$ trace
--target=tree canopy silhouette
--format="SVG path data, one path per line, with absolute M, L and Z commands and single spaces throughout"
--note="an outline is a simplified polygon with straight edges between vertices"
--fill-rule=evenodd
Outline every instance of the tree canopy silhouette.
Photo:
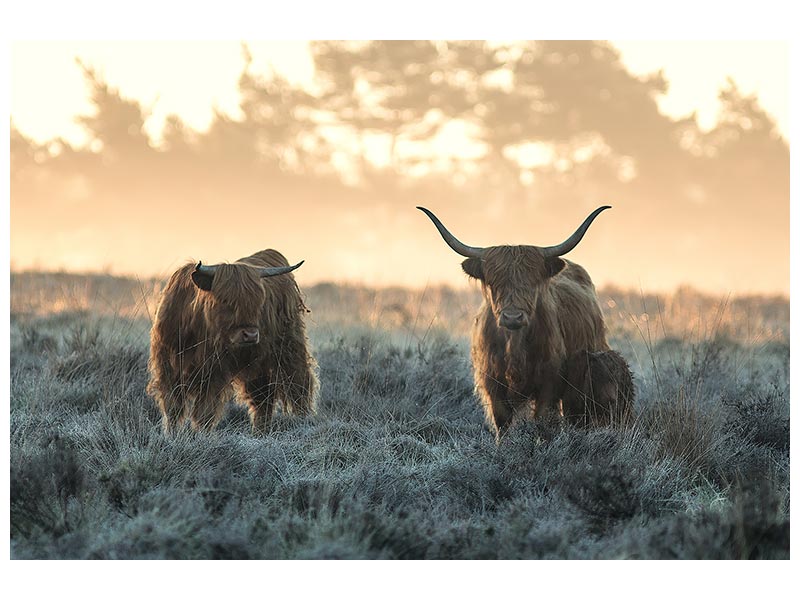
M 716 127 L 703 132 L 693 115 L 675 119 L 659 111 L 658 99 L 669 87 L 661 72 L 641 77 L 629 73 L 613 45 L 599 41 L 545 41 L 492 44 L 480 41 L 312 42 L 315 82 L 312 89 L 299 88 L 275 72 L 255 73 L 249 48 L 243 46 L 244 65 L 239 77 L 240 115 L 216 114 L 207 131 L 192 131 L 177 114 L 168 116 L 160 142 L 149 139 L 145 127 L 149 112 L 138 100 L 124 97 L 92 68 L 79 60 L 94 111 L 78 118 L 89 142 L 77 148 L 59 139 L 38 146 L 11 125 L 12 220 L 17 240 L 51 239 L 54 233 L 36 222 L 34 211 L 46 210 L 87 227 L 108 232 L 109 239 L 129 236 L 113 218 L 121 209 L 127 216 L 124 226 L 163 231 L 176 245 L 193 239 L 203 211 L 216 211 L 215 229 L 235 226 L 236 217 L 219 208 L 235 205 L 237 214 L 258 215 L 271 208 L 296 218 L 316 217 L 319 240 L 337 239 L 329 227 L 358 206 L 362 215 L 348 221 L 357 232 L 368 226 L 384 231 L 374 218 L 378 205 L 385 215 L 400 214 L 422 194 L 435 194 L 439 203 L 458 207 L 455 223 L 473 236 L 490 217 L 514 239 L 530 236 L 526 222 L 559 228 L 566 210 L 572 218 L 600 201 L 623 205 L 625 213 L 615 217 L 628 242 L 640 244 L 636 268 L 647 269 L 669 246 L 676 273 L 700 254 L 735 278 L 737 261 L 759 270 L 749 246 L 778 263 L 751 276 L 776 285 L 788 272 L 788 145 L 755 97 L 742 95 L 732 80 L 720 91 L 721 110 Z M 619 260 L 623 251 L 607 246 L 601 253 Z M 181 233 L 169 227 L 176 219 L 186 227 Z M 747 246 L 731 243 L 736 235 L 748 239 Z M 758 219 L 748 217 L 757 205 Z

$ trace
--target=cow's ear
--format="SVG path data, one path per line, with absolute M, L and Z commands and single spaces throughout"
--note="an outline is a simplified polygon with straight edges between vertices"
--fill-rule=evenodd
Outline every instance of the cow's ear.
M 559 257 L 549 257 L 545 259 L 545 266 L 547 277 L 552 277 L 558 274 L 565 268 L 566 264 L 564 260 Z
M 472 257 L 462 261 L 462 268 L 467 275 L 471 277 L 482 281 L 484 278 L 482 259 Z
M 192 280 L 197 287 L 205 291 L 210 291 L 213 283 L 214 275 L 202 272 L 196 267 L 191 276 Z

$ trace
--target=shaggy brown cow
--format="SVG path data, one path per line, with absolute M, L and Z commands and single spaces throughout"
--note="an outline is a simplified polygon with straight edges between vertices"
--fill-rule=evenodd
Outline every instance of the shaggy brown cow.
M 624 358 L 615 351 L 599 352 L 590 352 L 583 350 L 574 354 L 566 360 L 562 369 L 565 386 L 562 401 L 564 415 L 569 421 L 583 426 L 594 425 L 605 426 L 609 425 L 626 426 L 631 420 L 634 395 L 634 388 L 630 369 Z
M 314 371 L 315 363 L 308 350 L 303 315 L 306 309 L 291 271 L 299 267 L 302 262 L 290 267 L 281 252 L 269 248 L 232 263 L 210 266 L 188 263 L 173 274 L 164 290 L 151 332 L 148 391 L 154 398 L 162 413 L 164 430 L 170 432 L 188 417 L 194 429 L 214 429 L 235 390 L 239 400 L 248 406 L 254 433 L 264 433 L 269 427 L 276 398 L 281 400 L 285 409 L 294 414 L 305 415 L 313 412 L 317 381 Z
M 459 254 L 468 258 L 461 265 L 467 275 L 482 282 L 484 302 L 474 322 L 471 353 L 476 386 L 489 422 L 499 438 L 511 423 L 513 416 L 534 403 L 534 416 L 557 414 L 564 387 L 560 371 L 565 359 L 580 350 L 608 351 L 605 326 L 593 283 L 583 267 L 559 257 L 575 248 L 597 215 L 610 206 L 604 206 L 595 210 L 569 239 L 555 246 L 497 246 L 484 248 L 467 246 L 450 233 L 433 213 L 418 206 L 433 222 L 448 245 Z

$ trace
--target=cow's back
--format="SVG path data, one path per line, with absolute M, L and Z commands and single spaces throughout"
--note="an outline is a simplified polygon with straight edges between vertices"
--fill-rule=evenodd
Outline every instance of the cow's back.
M 606 329 L 593 282 L 585 269 L 576 263 L 565 260 L 567 266 L 551 280 L 551 290 L 557 306 L 557 314 L 567 356 L 579 350 L 604 351 L 609 349 L 606 338 Z
M 274 249 L 266 249 L 255 253 L 248 257 L 241 258 L 236 262 L 250 264 L 259 267 L 280 267 L 289 266 L 289 263 L 282 253 Z

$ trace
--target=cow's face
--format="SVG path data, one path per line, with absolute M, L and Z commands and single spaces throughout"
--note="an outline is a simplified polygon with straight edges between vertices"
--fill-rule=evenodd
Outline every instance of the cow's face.
M 237 264 L 218 266 L 214 275 L 204 277 L 194 272 L 193 277 L 195 284 L 203 291 L 205 319 L 217 342 L 223 346 L 234 348 L 253 346 L 259 343 L 265 332 L 260 331 L 260 325 L 263 321 L 262 314 L 267 295 L 258 268 Z
M 539 249 L 533 246 L 497 246 L 487 248 L 482 258 L 472 257 L 463 261 L 462 267 L 468 275 L 481 281 L 485 299 L 490 306 L 498 326 L 507 330 L 516 331 L 527 327 L 531 322 L 541 290 L 547 285 L 550 279 L 564 268 L 565 262 L 560 257 L 544 257 Z
M 447 244 L 457 253 L 468 258 L 461 264 L 466 273 L 482 282 L 485 299 L 490 305 L 497 321 L 498 326 L 512 331 L 522 329 L 530 324 L 540 294 L 551 278 L 562 270 L 566 263 L 560 258 L 576 247 L 595 218 L 611 206 L 602 206 L 591 213 L 571 236 L 561 243 L 553 246 L 508 246 L 478 247 L 465 244 L 456 238 L 431 211 L 423 207 L 416 207 L 430 218 Z

